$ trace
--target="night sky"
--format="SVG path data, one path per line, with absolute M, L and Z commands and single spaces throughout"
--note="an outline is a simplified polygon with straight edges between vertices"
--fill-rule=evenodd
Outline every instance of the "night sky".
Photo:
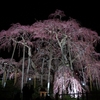
M 61 10 L 65 12 L 66 16 L 65 20 L 67 21 L 70 17 L 77 20 L 83 27 L 89 28 L 95 31 L 100 35 L 100 7 L 99 2 L 97 2 L 94 0 L 96 2 L 91 1 L 92 2 L 88 2 L 84 0 L 56 0 L 58 1 L 52 0 L 46 0 L 46 2 L 42 0 L 38 1 L 40 0 L 34 1 L 36 0 L 29 1 L 31 0 L 27 0 L 23 2 L 20 1 L 20 2 L 13 0 L 13 2 L 7 1 L 2 0 L 4 1 L 0 3 L 0 31 L 3 30 L 8 30 L 6 29 L 10 28 L 11 24 L 19 23 L 23 25 L 30 25 L 37 21 L 42 20 L 46 20 L 50 14 L 55 12 L 56 8 L 57 9 Z

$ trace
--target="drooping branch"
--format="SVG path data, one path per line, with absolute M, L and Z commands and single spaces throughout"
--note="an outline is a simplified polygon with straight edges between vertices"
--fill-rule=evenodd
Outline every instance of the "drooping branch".
M 2 81 L 2 86 L 5 87 L 6 85 L 7 78 L 7 74 L 6 67 L 7 63 L 4 63 L 4 69 Z
M 41 70 L 41 85 L 43 88 L 43 73 L 44 63 L 45 59 L 43 57 L 43 60 Z
M 51 67 L 52 57 L 52 51 L 50 47 L 50 53 L 48 65 L 48 79 L 47 88 L 47 92 L 49 95 L 50 83 L 50 76 L 51 72 L 50 74 Z
M 30 65 L 31 61 L 31 55 L 32 57 L 31 52 L 31 48 L 28 48 L 28 63 L 26 75 L 26 84 L 27 82 L 29 70 L 29 68 L 31 64 Z
M 71 51 L 71 46 L 70 39 L 68 39 L 68 49 L 69 57 L 69 61 L 72 72 L 73 72 L 74 69 L 73 68 L 72 62 Z
M 23 89 L 24 77 L 24 66 L 25 54 L 25 45 L 23 47 L 23 57 L 22 70 L 22 74 L 21 87 L 21 92 L 23 92 L 22 89 Z M 23 43 L 25 44 L 25 40 L 23 38 Z

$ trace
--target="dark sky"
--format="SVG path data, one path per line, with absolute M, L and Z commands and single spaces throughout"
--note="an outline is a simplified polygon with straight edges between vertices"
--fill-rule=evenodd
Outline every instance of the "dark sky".
M 68 20 L 69 18 L 70 17 L 75 19 L 80 22 L 81 26 L 89 28 L 95 31 L 97 31 L 98 34 L 100 34 L 100 6 L 98 1 L 97 3 L 96 0 L 90 1 L 92 2 L 88 2 L 84 0 L 56 0 L 58 1 L 52 0 L 45 0 L 43 3 L 43 0 L 36 0 L 38 1 L 32 0 L 33 1 L 28 0 L 24 0 L 24 2 L 18 2 L 17 0 L 13 0 L 13 2 L 12 2 L 5 0 L 6 1 L 2 0 L 4 1 L 0 3 L 0 31 L 3 30 L 8 30 L 6 29 L 10 28 L 11 24 L 19 23 L 23 25 L 29 25 L 33 24 L 36 20 L 43 20 L 48 19 L 49 14 L 54 13 L 56 9 L 63 10 L 65 12 L 66 16 L 65 20 Z M 96 1 L 94 2 L 92 1 Z

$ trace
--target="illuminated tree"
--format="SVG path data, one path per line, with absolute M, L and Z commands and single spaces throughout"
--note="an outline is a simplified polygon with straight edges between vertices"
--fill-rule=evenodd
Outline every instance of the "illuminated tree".
M 13 25 L 6 31 L 1 31 L 0 34 L 0 49 L 2 53 L 7 52 L 13 56 L 8 57 L 15 60 L 18 63 L 16 63 L 19 69 L 24 72 L 20 76 L 24 73 L 23 77 L 23 81 L 26 82 L 29 75 L 33 78 L 33 77 L 37 77 L 40 82 L 41 82 L 41 86 L 43 86 L 43 81 L 44 79 L 47 83 L 47 90 L 49 94 L 50 83 L 51 85 L 53 81 L 53 91 L 54 95 L 58 92 L 60 93 L 59 94 L 68 92 L 69 94 L 75 92 L 75 93 L 82 92 L 82 90 L 86 91 L 93 88 L 91 87 L 96 84 L 97 89 L 99 89 L 100 77 L 100 71 L 99 73 L 100 66 L 99 62 L 100 63 L 99 59 L 100 55 L 99 53 L 97 53 L 95 49 L 97 45 L 100 38 L 96 32 L 81 26 L 80 25 L 75 19 L 70 19 L 67 21 L 63 21 L 61 20 L 65 15 L 63 11 L 57 10 L 54 13 L 50 15 L 48 20 L 40 21 L 36 22 L 30 26 L 29 25 L 25 26 L 18 23 Z M 23 69 L 21 68 L 21 64 L 23 65 Z M 77 98 L 77 95 L 74 97 Z M 6 58 L 6 57 L 2 59 L 2 60 Z M 10 63 L 11 67 L 12 63 Z M 9 61 L 13 62 L 12 60 Z M 1 70 L 3 66 L 2 65 Z M 3 72 L 2 69 L 1 72 Z M 19 56 L 14 56 L 17 55 Z M 18 59 L 15 58 L 17 57 Z M 84 86 L 81 85 L 83 84 Z

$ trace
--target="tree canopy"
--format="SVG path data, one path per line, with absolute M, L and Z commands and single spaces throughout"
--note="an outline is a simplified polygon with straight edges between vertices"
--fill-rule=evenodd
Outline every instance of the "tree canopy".
M 77 91 L 75 92 L 82 92 L 83 87 L 81 83 L 85 83 L 85 90 L 88 90 L 89 86 L 92 88 L 92 85 L 96 85 L 97 88 L 99 88 L 100 78 L 100 59 L 99 61 L 100 54 L 96 52 L 96 47 L 99 42 L 100 38 L 97 33 L 98 32 L 92 31 L 92 30 L 85 27 L 82 27 L 75 19 L 71 18 L 66 21 L 61 18 L 65 16 L 65 15 L 63 11 L 59 10 L 56 10 L 55 13 L 51 14 L 47 20 L 39 21 L 36 22 L 31 25 L 22 25 L 19 23 L 13 24 L 8 30 L 4 30 L 0 32 L 0 50 L 2 54 L 3 53 L 7 52 L 7 54 L 10 54 L 9 58 L 11 58 L 7 63 L 9 67 L 4 68 L 4 60 L 8 59 L 8 56 L 3 57 L 1 53 L 1 55 L 0 64 L 0 72 L 4 73 L 6 68 L 6 73 L 8 69 L 12 73 L 15 71 L 10 69 L 12 64 L 15 66 L 20 70 L 20 75 L 22 75 L 21 70 L 22 72 L 21 64 L 22 66 L 23 54 L 23 47 L 25 50 L 25 58 L 23 62 L 24 62 L 24 68 L 25 74 L 23 75 L 26 75 L 26 73 L 32 77 L 37 76 L 40 81 L 40 78 L 43 73 L 44 75 L 44 79 L 47 80 L 47 76 L 48 72 L 51 77 L 49 81 L 53 81 L 53 83 L 54 89 L 53 87 L 54 94 L 56 94 L 60 87 L 60 93 L 65 90 L 66 87 L 70 93 Z M 77 89 L 72 91 L 69 87 L 68 83 L 73 84 L 78 84 L 76 85 L 80 87 L 80 90 Z M 27 69 L 29 59 L 27 58 L 30 58 L 29 73 L 27 73 L 28 69 Z M 61 85 L 57 84 L 61 82 Z M 14 61 L 16 63 L 13 64 Z M 73 85 L 70 86 L 73 87 Z M 62 87 L 65 86 L 65 88 Z M 49 73 L 48 71 L 49 68 Z

